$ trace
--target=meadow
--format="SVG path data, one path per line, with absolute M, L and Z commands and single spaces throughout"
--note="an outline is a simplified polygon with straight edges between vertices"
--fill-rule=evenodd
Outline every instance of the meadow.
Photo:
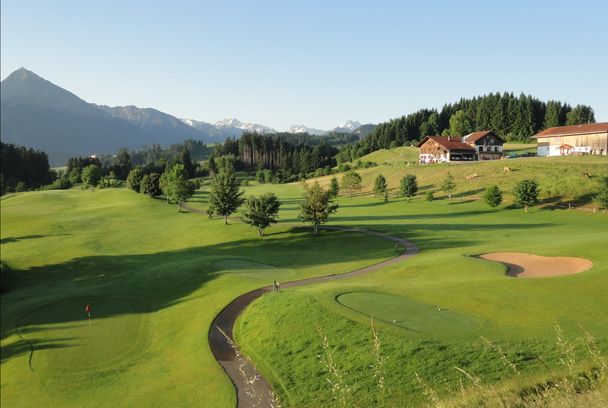
M 360 227 L 385 232 L 414 241 L 422 251 L 406 262 L 348 280 L 286 290 L 264 296 L 246 310 L 235 329 L 239 344 L 277 391 L 282 406 L 313 407 L 339 404 L 319 356 L 330 353 L 336 361 L 348 406 L 417 406 L 429 402 L 417 376 L 441 395 L 451 394 L 463 380 L 465 389 L 471 386 L 455 366 L 477 375 L 487 384 L 509 384 L 516 388 L 567 372 L 555 343 L 556 322 L 572 342 L 579 370 L 589 368 L 582 328 L 594 336 L 603 352 L 608 351 L 608 217 L 601 213 L 555 210 L 555 196 L 587 205 L 598 174 L 608 170 L 606 159 L 577 158 L 525 159 L 457 165 L 409 166 L 397 161 L 361 171 L 366 195 L 377 174 L 385 174 L 394 193 L 388 203 L 369 195 L 337 198 L 340 208 L 329 224 Z M 8 406 L 80 406 L 84 404 L 138 406 L 234 406 L 236 401 L 232 385 L 210 353 L 205 337 L 214 316 L 236 296 L 276 280 L 280 281 L 345 272 L 395 256 L 393 243 L 358 233 L 325 231 L 315 238 L 307 228 L 296 227 L 301 185 L 252 184 L 245 193 L 275 192 L 283 203 L 279 224 L 268 229 L 268 237 L 259 238 L 256 231 L 234 219 L 227 225 L 198 213 L 176 213 L 175 206 L 124 189 L 48 191 L 17 194 L 2 198 L 2 261 L 16 271 L 16 288 L 1 298 L 1 403 Z M 585 257 L 595 262 L 591 270 L 575 275 L 537 280 L 506 277 L 504 265 L 476 258 L 480 254 L 495 251 L 529 252 L 540 255 Z M 527 212 L 511 207 L 508 193 L 516 181 L 527 177 L 540 181 L 544 206 Z M 417 174 L 422 193 L 432 189 L 440 200 L 394 198 L 399 179 L 408 173 Z M 507 193 L 506 204 L 494 210 L 475 198 L 489 184 L 499 184 Z M 372 317 L 380 340 L 385 386 L 381 391 L 370 367 L 375 364 L 370 324 Z M 456 177 L 457 197 L 447 201 L 438 188 L 448 171 Z M 517 375 L 479 336 L 498 344 L 519 369 Z M 206 209 L 206 191 L 198 191 L 188 205 L 201 210 Z M 93 317 L 89 324 L 83 307 L 90 303 Z M 465 180 L 470 173 L 480 174 L 473 180 Z M 508 173 L 501 171 L 506 164 L 514 169 Z
M 269 228 L 267 237 L 260 239 L 256 231 L 235 221 L 228 225 L 197 213 L 176 213 L 175 206 L 123 189 L 84 191 L 77 188 L 67 191 L 49 191 L 18 194 L 2 199 L 2 261 L 16 271 L 16 288 L 1 297 L 1 406 L 80 406 L 92 403 L 97 406 L 115 406 L 118 400 L 122 406 L 193 406 L 204 402 L 207 406 L 230 407 L 236 404 L 232 385 L 212 356 L 207 343 L 207 332 L 213 318 L 230 300 L 249 290 L 283 280 L 345 271 L 377 262 L 391 256 L 395 250 L 383 240 L 354 233 L 327 232 L 316 238 L 307 230 L 283 226 Z M 205 206 L 205 195 L 199 192 L 191 205 Z M 92 318 L 89 326 L 84 308 L 91 304 Z M 285 200 L 286 209 L 297 205 Z

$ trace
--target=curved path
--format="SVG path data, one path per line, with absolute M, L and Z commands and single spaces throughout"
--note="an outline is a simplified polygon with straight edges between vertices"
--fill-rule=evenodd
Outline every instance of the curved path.
M 214 319 L 208 333 L 208 341 L 213 355 L 232 381 L 237 391 L 237 408 L 271 408 L 277 406 L 271 387 L 256 369 L 252 362 L 240 352 L 233 339 L 233 329 L 237 319 L 244 310 L 248 306 L 255 300 L 273 289 L 270 285 L 246 293 L 236 298 L 221 311 Z M 364 233 L 370 235 L 395 242 L 403 247 L 404 251 L 399 255 L 379 263 L 345 273 L 315 277 L 281 283 L 281 289 L 339 280 L 368 273 L 404 261 L 418 253 L 418 247 L 409 240 L 389 235 L 384 233 L 357 228 L 326 226 L 320 226 L 321 229 Z M 182 204 L 182 208 L 194 212 L 203 212 L 192 207 Z

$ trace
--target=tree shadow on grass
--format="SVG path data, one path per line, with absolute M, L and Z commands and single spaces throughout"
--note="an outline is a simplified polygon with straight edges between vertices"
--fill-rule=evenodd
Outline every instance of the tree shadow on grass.
M 259 238 L 252 233 L 251 238 L 218 243 L 213 245 L 147 254 L 90 256 L 72 259 L 68 262 L 15 271 L 20 275 L 19 287 L 2 296 L 1 355 L 2 362 L 30 351 L 26 346 L 4 341 L 7 337 L 22 331 L 41 347 L 50 347 L 44 340 L 44 330 L 51 325 L 56 328 L 70 325 L 85 319 L 83 308 L 76 306 L 78 313 L 74 314 L 72 308 L 59 308 L 60 312 L 32 313 L 33 311 L 78 298 L 76 304 L 86 304 L 88 298 L 101 297 L 144 297 L 152 301 L 147 303 L 118 300 L 99 317 L 111 318 L 115 316 L 152 313 L 182 302 L 195 291 L 224 275 L 214 267 L 215 261 L 229 259 L 242 259 L 279 268 L 316 268 L 329 263 L 370 260 L 385 256 L 386 248 L 376 245 L 368 251 L 352 251 L 345 247 L 349 242 L 347 235 L 352 236 L 353 232 L 325 231 L 314 237 L 308 228 L 294 228 L 288 231 Z M 366 236 L 358 239 L 359 245 L 366 245 L 367 240 L 378 239 Z M 252 280 L 252 288 L 264 286 L 265 281 Z M 68 347 L 61 342 L 54 342 L 51 347 Z
M 70 234 L 49 234 L 45 235 L 41 234 L 35 234 L 31 235 L 28 235 L 16 237 L 8 237 L 0 239 L 0 244 L 5 244 L 17 242 L 24 240 L 27 240 L 43 238 L 53 236 L 63 236 L 72 235 Z

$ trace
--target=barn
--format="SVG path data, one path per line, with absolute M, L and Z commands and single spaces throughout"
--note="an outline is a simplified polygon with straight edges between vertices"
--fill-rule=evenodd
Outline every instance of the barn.
M 504 140 L 498 136 L 491 130 L 484 131 L 479 131 L 471 133 L 463 137 L 462 141 L 475 149 L 478 160 L 493 160 L 502 158 L 503 154 L 503 148 Z
M 472 161 L 476 160 L 476 152 L 475 148 L 468 144 L 463 142 L 462 138 L 453 136 L 426 136 L 417 146 L 420 150 L 420 156 L 419 161 L 424 164 L 431 163 L 436 163 L 460 161 Z
M 538 156 L 560 156 L 576 154 L 608 155 L 608 122 L 596 123 L 555 127 L 549 128 L 533 136 L 537 141 L 537 152 Z

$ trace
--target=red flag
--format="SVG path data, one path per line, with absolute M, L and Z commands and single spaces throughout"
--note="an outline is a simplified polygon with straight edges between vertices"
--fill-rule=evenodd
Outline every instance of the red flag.
M 90 304 L 87 304 L 85 308 L 85 312 L 90 313 Z

